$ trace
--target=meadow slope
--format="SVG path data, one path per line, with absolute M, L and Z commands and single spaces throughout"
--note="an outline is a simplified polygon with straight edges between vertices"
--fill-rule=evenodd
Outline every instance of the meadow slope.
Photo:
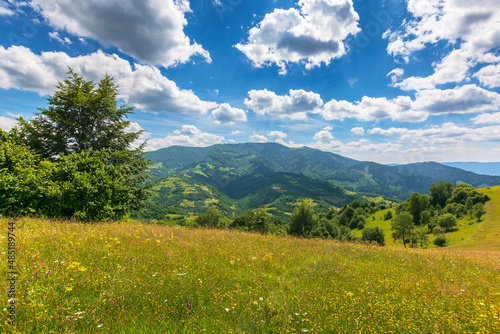
M 495 187 L 481 188 L 480 191 L 489 196 L 491 200 L 485 204 L 486 214 L 483 216 L 482 221 L 478 226 L 475 232 L 468 238 L 455 246 L 457 248 L 481 250 L 492 251 L 500 251 L 500 186 Z
M 2 305 L 2 331 L 9 333 L 315 333 L 500 333 L 500 253 L 459 250 L 422 250 L 337 243 L 332 241 L 271 236 L 224 230 L 190 229 L 141 224 L 134 222 L 84 224 L 73 222 L 27 219 L 18 219 L 16 223 L 16 240 L 17 264 L 20 275 L 16 286 L 18 303 L 16 328 L 6 324 L 7 288 L 3 283 L 0 298 Z M 0 219 L 3 235 L 7 235 L 8 220 Z M 7 273 L 6 255 L 2 254 L 2 273 Z M 0 247 L 6 248 L 5 237 Z

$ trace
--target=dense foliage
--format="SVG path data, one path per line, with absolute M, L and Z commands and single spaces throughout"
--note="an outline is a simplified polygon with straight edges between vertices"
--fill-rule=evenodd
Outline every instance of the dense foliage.
M 58 85 L 58 89 L 53 96 L 48 99 L 49 107 L 43 110 L 30 122 L 20 119 L 20 126 L 7 133 L 0 131 L 0 212 L 7 215 L 36 214 L 54 217 L 75 217 L 81 219 L 114 219 L 122 217 L 134 208 L 138 208 L 149 195 L 149 187 L 144 184 L 148 177 L 146 173 L 148 163 L 143 152 L 144 143 L 137 148 L 131 146 L 141 132 L 126 132 L 129 122 L 124 120 L 132 109 L 125 106 L 116 107 L 117 87 L 109 76 L 105 76 L 96 88 L 94 82 L 86 81 L 70 70 L 68 79 Z
M 60 156 L 83 152 L 97 152 L 103 150 L 108 150 L 114 152 L 128 150 L 133 142 L 138 139 L 141 132 L 126 132 L 129 123 L 126 119 L 133 109 L 124 105 L 117 107 L 118 88 L 112 77 L 105 75 L 97 85 L 92 81 L 86 81 L 70 68 L 68 78 L 58 84 L 57 89 L 53 95 L 48 98 L 48 108 L 41 108 L 32 121 L 26 121 L 20 117 L 19 129 L 28 146 L 44 158 L 53 160 Z
M 458 225 L 458 219 L 467 216 L 471 219 L 475 217 L 478 223 L 485 212 L 484 207 L 484 203 L 490 199 L 470 185 L 463 183 L 454 187 L 450 182 L 441 181 L 432 185 L 429 189 L 429 195 L 422 195 L 418 193 L 413 193 L 411 197 L 404 202 L 398 205 L 395 210 L 397 215 L 392 221 L 391 226 L 394 240 L 401 240 L 406 247 L 407 242 L 414 246 L 419 245 L 424 248 L 428 241 L 428 234 L 434 234 L 434 244 L 442 247 L 447 245 L 446 233 L 451 231 Z M 385 218 L 389 219 L 389 211 Z

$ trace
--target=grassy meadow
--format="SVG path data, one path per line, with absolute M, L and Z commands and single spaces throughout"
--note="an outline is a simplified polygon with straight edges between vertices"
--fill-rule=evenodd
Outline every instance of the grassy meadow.
M 477 228 L 469 237 L 459 244 L 455 245 L 455 248 L 470 249 L 492 251 L 500 251 L 500 186 L 496 186 L 494 187 L 482 188 L 481 191 L 492 199 L 485 204 L 486 214 L 483 216 L 482 221 Z
M 421 250 L 339 243 L 333 241 L 272 236 L 225 230 L 192 229 L 140 224 L 136 222 L 83 224 L 74 222 L 23 218 L 16 220 L 16 248 L 19 276 L 16 288 L 18 301 L 16 326 L 9 325 L 7 319 L 7 286 L 1 285 L 2 332 L 7 333 L 500 333 L 500 252 L 440 249 Z M 8 219 L 0 219 L 3 237 L 7 235 Z M 2 253 L 2 272 L 7 274 L 6 255 Z M 6 239 L 2 238 L 0 248 L 6 249 Z

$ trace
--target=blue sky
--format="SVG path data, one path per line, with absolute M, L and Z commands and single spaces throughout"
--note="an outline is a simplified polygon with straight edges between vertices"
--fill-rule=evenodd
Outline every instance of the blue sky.
M 68 65 L 88 80 L 98 80 L 106 73 L 114 77 L 120 88 L 120 100 L 136 108 L 130 118 L 132 130 L 144 130 L 143 139 L 148 139 L 148 151 L 172 145 L 206 146 L 218 143 L 277 142 L 291 147 L 308 146 L 358 159 L 387 163 L 408 163 L 424 161 L 500 161 L 500 3 L 496 0 L 381 0 L 377 1 L 345 0 L 255 1 L 243 0 L 98 0 L 78 1 L 54 0 L 0 1 L 0 128 L 7 130 L 16 125 L 15 117 L 33 118 L 38 107 L 45 107 L 47 97 L 54 92 L 57 82 L 65 78 Z

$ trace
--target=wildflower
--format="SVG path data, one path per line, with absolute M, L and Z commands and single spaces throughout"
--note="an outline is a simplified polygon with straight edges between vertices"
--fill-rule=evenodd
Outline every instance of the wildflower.
M 187 300 L 187 308 L 191 309 L 192 307 L 192 303 L 191 305 L 188 299 Z
M 101 324 L 96 327 L 101 328 L 103 324 Z

